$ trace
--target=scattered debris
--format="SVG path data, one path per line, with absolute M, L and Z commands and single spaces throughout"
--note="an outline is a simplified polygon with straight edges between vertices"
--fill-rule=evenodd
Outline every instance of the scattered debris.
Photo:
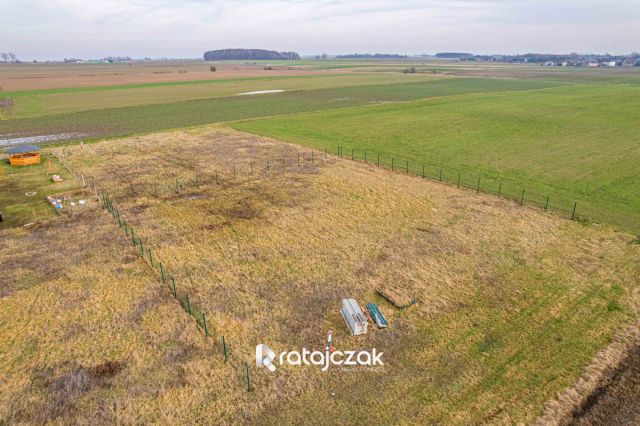
M 33 196 L 37 194 L 38 193 L 34 191 L 30 191 L 30 192 L 25 193 L 25 196 L 29 197 Z
M 372 318 L 379 328 L 386 328 L 388 327 L 388 323 L 384 316 L 382 314 L 377 305 L 373 303 L 368 303 L 367 307 Z
M 51 176 L 52 181 L 55 182 L 60 182 L 64 180 L 60 175 L 55 174 Z
M 378 290 L 376 292 L 388 301 L 395 306 L 401 309 L 412 305 L 416 303 L 416 300 L 408 295 L 402 290 L 396 288 L 390 287 L 386 287 Z
M 352 335 L 356 336 L 366 334 L 367 332 L 368 321 L 366 317 L 355 299 L 343 299 L 343 306 L 341 310 L 341 313 L 347 324 Z

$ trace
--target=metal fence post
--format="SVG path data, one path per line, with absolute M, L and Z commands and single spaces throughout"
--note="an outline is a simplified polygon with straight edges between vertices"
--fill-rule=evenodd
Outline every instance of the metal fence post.
M 523 205 L 524 199 L 525 189 L 523 188 L 521 196 L 520 204 Z
M 574 220 L 576 216 L 576 212 L 577 202 L 575 202 L 573 208 L 571 219 L 572 220 Z
M 228 356 L 228 354 L 226 342 L 224 336 L 222 336 L 222 343 L 223 347 L 224 361 L 227 362 Z

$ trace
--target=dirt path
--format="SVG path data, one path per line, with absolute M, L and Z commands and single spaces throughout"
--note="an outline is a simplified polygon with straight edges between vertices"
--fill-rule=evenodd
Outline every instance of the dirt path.
M 595 392 L 589 399 L 584 410 L 575 416 L 572 425 L 603 425 L 607 424 L 626 425 L 635 425 L 640 424 L 640 346 L 635 346 L 613 376 L 610 385 Z

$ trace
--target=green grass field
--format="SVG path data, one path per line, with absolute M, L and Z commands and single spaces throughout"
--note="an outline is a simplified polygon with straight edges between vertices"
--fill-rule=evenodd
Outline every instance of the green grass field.
M 570 210 L 575 200 L 579 203 L 579 212 L 589 219 L 616 224 L 632 231 L 640 230 L 640 174 L 637 169 L 640 162 L 640 87 L 625 85 L 582 85 L 535 91 L 460 96 L 398 104 L 325 111 L 237 123 L 232 126 L 238 129 L 335 152 L 338 145 L 345 147 L 343 153 L 350 156 L 352 147 L 360 159 L 366 150 L 371 161 L 381 154 L 387 163 L 395 156 L 395 165 L 405 168 L 408 159 L 411 170 L 420 173 L 424 162 L 432 178 L 442 167 L 446 180 L 455 181 L 460 171 L 463 186 L 474 187 L 480 175 L 482 189 L 498 192 L 499 182 L 503 182 L 502 193 L 517 198 L 524 187 L 526 200 L 543 203 L 548 194 L 552 208 Z
M 85 111 L 74 113 L 0 121 L 0 136 L 8 134 L 12 137 L 56 133 L 81 133 L 83 139 L 129 135 L 221 122 L 335 108 L 341 108 L 376 103 L 405 101 L 458 94 L 537 89 L 556 86 L 563 83 L 554 82 L 501 79 L 468 78 L 464 79 L 440 79 L 408 83 L 365 85 L 315 90 L 303 90 L 280 93 L 249 96 L 236 96 L 118 108 Z M 233 90 L 246 91 L 249 87 L 246 82 Z M 308 82 L 317 81 L 308 78 Z M 107 91 L 99 93 L 113 93 Z
M 1 170 L 0 179 L 0 208 L 3 214 L 3 221 L 0 225 L 0 229 L 13 226 L 19 226 L 27 223 L 55 217 L 56 213 L 46 200 L 47 195 L 68 191 L 77 188 L 77 186 L 64 168 L 60 166 L 54 157 L 44 154 L 41 164 L 22 167 L 10 167 L 3 158 L 0 166 Z M 53 182 L 47 172 L 46 162 L 51 161 L 51 171 L 61 176 L 66 180 L 57 183 Z M 35 192 L 35 195 L 28 196 L 25 194 Z

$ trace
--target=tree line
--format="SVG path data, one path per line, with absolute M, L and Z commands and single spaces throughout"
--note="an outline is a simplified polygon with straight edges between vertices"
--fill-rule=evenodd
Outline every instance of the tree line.
M 0 53 L 0 57 L 1 57 L 4 63 L 12 62 L 13 63 L 17 63 L 18 61 L 17 57 L 15 53 L 7 52 L 9 53 Z

